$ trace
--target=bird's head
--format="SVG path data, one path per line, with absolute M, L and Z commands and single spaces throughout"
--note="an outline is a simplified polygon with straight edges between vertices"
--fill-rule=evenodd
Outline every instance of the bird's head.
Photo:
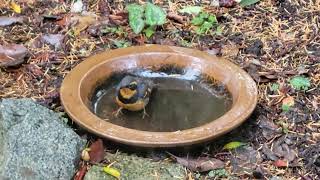
M 121 87 L 120 86 L 119 92 L 120 96 L 121 96 L 125 99 L 131 99 L 136 93 L 137 95 L 137 89 L 138 85 L 136 81 L 133 81 L 128 84 Z

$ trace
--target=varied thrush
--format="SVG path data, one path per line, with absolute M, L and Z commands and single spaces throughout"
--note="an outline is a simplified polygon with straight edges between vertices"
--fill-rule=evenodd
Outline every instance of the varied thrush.
M 142 77 L 138 77 L 130 75 L 128 75 L 123 78 L 119 84 L 116 89 L 116 97 L 115 101 L 120 107 L 116 113 L 116 117 L 120 113 L 122 109 L 125 109 L 131 111 L 139 111 L 143 110 L 144 114 L 143 115 L 143 119 L 146 114 L 145 108 L 149 102 L 150 96 L 154 86 L 153 82 L 149 79 L 144 78 Z

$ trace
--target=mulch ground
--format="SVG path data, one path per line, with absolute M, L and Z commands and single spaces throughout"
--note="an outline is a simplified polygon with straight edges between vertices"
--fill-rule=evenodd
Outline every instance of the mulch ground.
M 318 179 L 320 174 L 320 88 L 320 0 L 262 0 L 257 4 L 243 8 L 237 5 L 233 7 L 215 7 L 208 1 L 154 1 L 170 15 L 165 25 L 158 27 L 156 33 L 149 39 L 142 35 L 135 35 L 128 25 L 128 19 L 124 1 L 117 1 L 93 0 L 83 1 L 85 9 L 88 13 L 83 16 L 76 14 L 70 13 L 71 2 L 62 0 L 48 0 L 40 2 L 30 0 L 18 1 L 22 8 L 22 14 L 16 14 L 0 0 L 0 16 L 15 16 L 24 17 L 22 22 L 0 28 L 0 44 L 12 43 L 24 45 L 28 50 L 25 63 L 13 67 L 0 69 L 0 98 L 15 98 L 30 97 L 53 110 L 63 112 L 59 98 L 59 88 L 64 77 L 70 70 L 89 56 L 105 50 L 146 44 L 159 44 L 180 46 L 194 48 L 227 58 L 247 71 L 258 84 L 259 94 L 259 103 L 253 114 L 245 124 L 235 130 L 213 142 L 207 144 L 198 149 L 194 156 L 208 156 L 217 158 L 226 162 L 226 169 L 232 177 L 246 178 L 263 176 L 267 178 L 278 176 L 284 179 Z M 187 5 L 201 5 L 205 11 L 216 15 L 222 30 L 222 35 L 197 35 L 191 25 L 191 16 L 178 13 L 178 10 Z M 297 75 L 309 78 L 312 86 L 306 91 L 296 91 L 290 85 L 288 80 Z M 222 146 L 229 141 L 240 141 L 248 144 L 245 148 L 230 152 L 222 151 Z M 295 104 L 289 111 L 285 112 L 281 109 L 283 99 L 289 96 L 293 97 Z M 54 37 L 57 42 L 49 42 L 42 37 L 48 34 L 58 34 L 63 35 Z M 271 88 L 274 83 L 279 84 L 279 89 L 275 91 Z M 123 147 L 120 151 L 127 151 Z

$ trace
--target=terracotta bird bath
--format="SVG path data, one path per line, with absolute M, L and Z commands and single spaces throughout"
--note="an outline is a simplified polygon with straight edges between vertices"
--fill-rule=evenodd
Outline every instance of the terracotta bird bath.
M 109 50 L 99 54 L 91 56 L 73 69 L 66 77 L 63 82 L 61 89 L 61 100 L 64 107 L 69 116 L 79 125 L 85 129 L 101 137 L 125 144 L 146 147 L 174 147 L 194 144 L 214 139 L 228 132 L 242 124 L 248 118 L 255 108 L 257 101 L 257 88 L 255 82 L 244 70 L 227 60 L 213 56 L 201 51 L 179 47 L 155 45 L 146 45 L 119 49 L 115 50 Z M 232 96 L 232 108 L 220 117 L 200 126 L 184 130 L 180 130 L 173 132 L 157 132 L 145 131 L 123 127 L 104 120 L 95 115 L 90 109 L 92 93 L 94 92 L 98 84 L 103 81 L 114 72 L 124 71 L 136 68 L 147 68 L 153 66 L 164 66 L 171 65 L 184 68 L 186 67 L 195 69 L 208 76 L 211 77 L 224 84 Z

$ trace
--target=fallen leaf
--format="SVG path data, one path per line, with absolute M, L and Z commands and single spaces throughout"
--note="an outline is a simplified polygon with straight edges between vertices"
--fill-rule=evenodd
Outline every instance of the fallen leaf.
M 69 25 L 69 24 L 71 21 L 71 16 L 70 15 L 66 15 L 60 20 L 56 21 L 56 25 L 57 23 L 58 25 L 63 27 Z
M 238 3 L 234 0 L 219 0 L 219 6 L 222 7 L 231 8 L 229 7 L 233 7 Z
M 82 12 L 83 8 L 83 4 L 82 0 L 78 0 L 74 2 L 71 6 L 71 12 L 75 13 L 79 13 Z
M 121 174 L 120 173 L 117 169 L 109 167 L 110 166 L 105 166 L 107 167 L 103 167 L 103 171 L 106 173 L 111 175 L 117 178 L 118 179 L 120 179 Z
M 250 146 L 245 146 L 245 147 L 237 149 L 232 153 L 231 154 L 230 160 L 230 164 L 232 167 L 232 173 L 241 174 L 244 172 L 249 172 L 253 171 L 262 160 L 260 156 L 260 153 L 252 147 Z
M 62 46 L 62 42 L 64 38 L 64 35 L 60 34 L 46 34 L 48 35 L 43 35 L 41 38 L 43 42 L 54 46 L 56 50 L 57 49 L 60 49 Z
M 275 153 L 271 151 L 269 147 L 268 148 L 267 144 L 264 144 L 262 148 L 262 151 L 265 156 L 269 159 L 274 161 L 278 160 L 278 158 L 275 154 Z
M 167 18 L 175 21 L 182 24 L 184 23 L 184 19 L 183 16 L 177 15 L 179 14 L 172 13 L 168 13 L 167 16 Z
M 260 1 L 261 0 L 241 0 L 240 5 L 241 6 L 243 7 L 251 5 L 256 3 Z
M 233 57 L 237 56 L 237 55 L 239 51 L 239 49 L 237 45 L 233 44 L 230 44 L 223 46 L 221 51 L 223 56 L 228 56 Z
M 103 141 L 100 139 L 99 139 L 93 143 L 89 148 L 90 148 L 89 154 L 90 158 L 90 163 L 97 163 L 101 162 L 104 158 L 104 154 L 105 156 Z
M 245 143 L 235 141 L 231 142 L 230 142 L 224 145 L 223 149 L 232 150 L 245 145 L 247 144 Z
M 287 97 L 282 100 L 282 104 L 287 105 L 291 107 L 292 106 L 294 106 L 294 98 L 291 96 L 289 96 Z
M 282 110 L 286 112 L 289 111 L 292 106 L 294 106 L 294 98 L 291 96 L 289 96 L 285 98 L 282 100 Z
M 10 17 L 0 16 L 0 27 L 11 25 L 17 23 L 21 23 L 23 22 L 23 18 L 21 17 Z
M 74 18 L 79 21 L 78 22 L 74 28 L 74 33 L 76 36 L 80 34 L 80 32 L 84 30 L 88 27 L 96 22 L 96 17 L 92 15 L 88 15 L 86 16 L 78 16 L 74 17 Z M 71 21 L 73 21 L 72 19 Z
M 80 169 L 76 174 L 73 180 L 83 180 L 84 177 L 87 171 L 87 165 L 83 165 Z
M 260 115 L 258 118 L 259 124 L 258 124 L 261 129 L 262 129 L 262 133 L 263 137 L 264 137 L 268 140 L 270 140 L 281 133 L 280 127 L 276 125 L 273 121 L 269 119 L 265 116 L 264 115 Z
M 10 44 L 6 45 L 0 45 L 0 67 L 7 67 L 19 65 L 23 63 L 24 61 L 24 59 L 28 51 L 27 50 L 23 45 L 15 44 Z
M 185 7 L 183 9 L 179 10 L 180 13 L 184 13 L 197 15 L 202 11 L 202 7 L 200 6 L 189 6 Z
M 35 76 L 37 77 L 41 77 L 44 73 L 42 72 L 41 68 L 37 66 L 34 64 L 29 64 L 26 66 L 29 71 Z
M 280 167 L 288 167 L 288 162 L 285 160 L 279 160 L 281 159 L 274 161 L 274 164 L 273 162 L 274 166 L 282 168 Z
M 17 13 L 21 13 L 21 7 L 19 5 L 12 1 L 10 4 L 11 9 L 15 12 Z
M 272 144 L 272 148 L 273 146 L 272 150 L 278 157 L 282 158 L 288 162 L 292 162 L 296 157 L 296 152 L 292 149 L 290 149 L 290 148 L 286 142 L 285 143 L 286 138 L 285 137 L 282 137 L 280 138 Z
M 169 155 L 171 155 L 175 158 L 178 163 L 186 167 L 192 171 L 205 172 L 211 170 L 222 168 L 224 168 L 225 163 L 220 160 L 215 158 L 204 157 L 200 157 L 196 159 L 184 158 L 178 157 L 171 154 Z

